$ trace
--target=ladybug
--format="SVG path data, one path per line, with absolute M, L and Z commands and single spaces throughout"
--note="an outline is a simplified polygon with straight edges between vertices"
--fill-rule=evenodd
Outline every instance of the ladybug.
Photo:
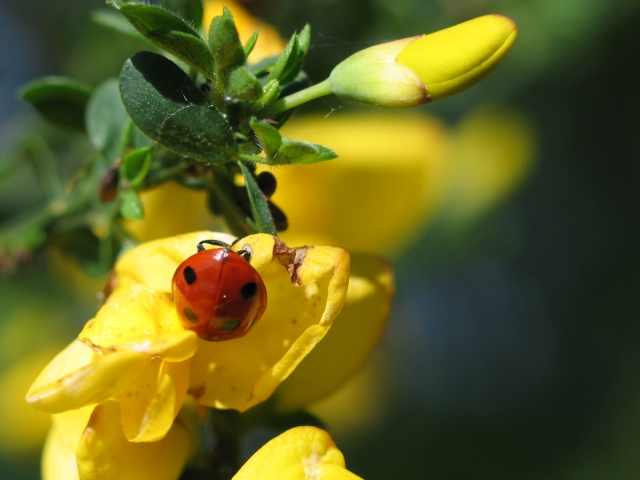
M 245 250 L 234 252 L 227 243 L 215 240 L 203 240 L 197 244 L 197 252 L 179 265 L 172 278 L 172 290 L 178 317 L 185 328 L 196 332 L 200 338 L 210 341 L 223 341 L 244 336 L 264 313 L 267 303 L 267 294 L 265 286 L 259 274 L 249 263 L 251 253 Z M 222 248 L 205 249 L 204 244 L 214 245 Z

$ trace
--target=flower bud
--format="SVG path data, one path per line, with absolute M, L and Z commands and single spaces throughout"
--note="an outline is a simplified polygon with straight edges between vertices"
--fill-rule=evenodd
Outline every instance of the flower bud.
M 338 97 L 362 103 L 391 108 L 410 107 L 453 95 L 472 86 L 488 75 L 499 63 L 511 47 L 517 34 L 516 24 L 508 18 L 500 15 L 486 15 L 428 35 L 408 38 L 374 46 L 358 52 L 337 65 L 332 72 L 330 78 L 333 93 Z

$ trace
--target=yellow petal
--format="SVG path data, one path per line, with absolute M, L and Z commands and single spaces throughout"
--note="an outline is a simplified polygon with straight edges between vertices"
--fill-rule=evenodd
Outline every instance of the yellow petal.
M 180 234 L 191 231 L 210 229 L 214 227 L 215 220 L 207 206 L 207 194 L 202 190 L 195 190 L 181 185 L 175 182 L 167 182 L 155 188 L 142 192 L 140 196 L 145 214 L 144 219 L 138 220 L 130 220 L 126 222 L 127 229 L 138 239 L 144 242 L 156 239 Z
M 280 36 L 275 28 L 253 17 L 239 4 L 235 1 L 231 0 L 206 0 L 204 3 L 204 11 L 203 24 L 207 29 L 214 16 L 221 15 L 223 6 L 227 7 L 233 15 L 237 30 L 241 41 L 246 42 L 256 29 L 259 31 L 258 41 L 248 59 L 249 63 L 255 63 L 269 56 L 279 55 L 284 50 L 285 42 Z
M 95 353 L 91 348 L 79 341 L 74 341 L 45 367 L 29 390 L 26 399 L 34 408 L 51 413 L 57 413 L 101 402 L 122 390 L 139 375 L 151 357 L 142 353 L 126 351 L 113 353 L 102 356 Z
M 283 410 L 299 408 L 335 390 L 363 364 L 378 341 L 386 323 L 394 289 L 393 273 L 387 262 L 378 257 L 362 254 L 351 255 L 351 273 L 346 301 L 342 311 L 326 336 L 282 384 L 277 391 L 277 406 Z
M 368 112 L 301 117 L 283 126 L 283 134 L 291 138 L 302 138 L 311 142 L 329 146 L 340 154 L 340 158 L 334 161 L 310 165 L 285 167 L 277 171 L 278 187 L 272 199 L 287 215 L 291 227 L 280 235 L 289 244 L 310 243 L 342 245 L 352 251 L 378 252 L 386 256 L 399 252 L 420 234 L 437 212 L 449 181 L 449 159 L 450 135 L 443 122 L 431 116 L 410 112 Z
M 266 444 L 248 460 L 233 478 L 233 480 L 253 480 L 257 479 L 290 480 L 355 480 L 361 478 L 345 469 L 345 459 L 329 435 L 324 431 L 315 427 L 303 426 L 288 430 Z
M 191 439 L 187 430 L 180 422 L 175 422 L 168 434 L 161 440 L 154 442 L 127 442 L 119 422 L 120 410 L 116 402 L 109 401 L 101 404 L 95 408 L 81 437 L 76 452 L 79 473 L 82 480 L 174 480 L 178 478 L 186 462 L 190 451 Z
M 115 271 L 118 278 L 125 277 L 140 283 L 157 292 L 171 293 L 171 281 L 174 273 L 179 264 L 197 251 L 197 245 L 200 241 L 210 239 L 223 241 L 230 244 L 235 240 L 233 236 L 221 233 L 203 231 L 205 232 L 195 232 L 161 239 L 145 243 L 129 251 L 117 262 Z
M 52 416 L 53 424 L 48 436 L 43 453 L 42 464 L 42 474 L 43 480 L 74 480 L 79 479 L 76 458 L 76 449 L 80 438 L 95 407 L 91 406 Z
M 165 362 L 156 356 L 145 368 L 137 380 L 113 398 L 120 404 L 122 414 L 121 418 L 123 430 L 127 439 L 132 442 L 147 442 L 156 441 L 164 437 L 169 430 L 181 406 L 186 394 L 188 383 L 190 362 L 186 361 L 178 363 Z
M 254 265 L 264 280 L 268 294 L 267 308 L 262 318 L 245 337 L 227 342 L 213 343 L 202 341 L 192 361 L 190 393 L 202 404 L 222 408 L 231 408 L 243 411 L 266 399 L 323 337 L 344 303 L 348 283 L 349 267 L 349 257 L 346 251 L 333 247 L 312 247 L 294 250 L 267 235 L 253 235 L 242 240 L 237 246 L 252 249 L 256 260 Z
M 429 97 L 433 100 L 447 97 L 466 89 L 477 83 L 495 69 L 514 43 L 517 33 L 516 24 L 510 19 L 500 15 L 486 15 L 422 37 L 409 44 L 397 57 L 398 62 L 408 67 L 417 74 L 426 86 Z

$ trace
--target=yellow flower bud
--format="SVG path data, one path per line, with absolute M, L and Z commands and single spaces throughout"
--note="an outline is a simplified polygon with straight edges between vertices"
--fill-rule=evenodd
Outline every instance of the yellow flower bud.
M 332 90 L 335 95 L 345 99 L 388 108 L 408 107 L 447 97 L 471 87 L 489 74 L 499 63 L 506 54 L 515 40 L 517 33 L 515 22 L 501 15 L 486 15 L 431 34 L 399 40 L 371 47 L 354 54 L 335 67 L 330 76 Z

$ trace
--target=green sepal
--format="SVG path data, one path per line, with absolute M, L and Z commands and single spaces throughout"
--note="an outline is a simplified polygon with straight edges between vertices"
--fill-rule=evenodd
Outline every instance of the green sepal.
M 84 132 L 85 126 L 84 117 L 87 104 L 91 95 L 91 88 L 80 82 L 65 77 L 49 76 L 35 80 L 23 87 L 20 92 L 21 97 L 32 105 L 40 115 L 49 121 L 60 126 L 73 128 Z
M 256 181 L 253 175 L 241 160 L 238 163 L 244 178 L 247 191 L 251 208 L 252 217 L 258 232 L 271 234 L 272 235 L 277 235 L 276 229 L 272 215 L 269 209 L 268 202 L 266 198 L 260 190 Z
M 208 41 L 215 63 L 215 71 L 218 78 L 225 82 L 231 69 L 241 66 L 245 63 L 245 52 L 240 41 L 233 17 L 227 8 L 223 6 L 223 14 L 213 18 L 210 25 Z
M 310 43 L 310 27 L 307 23 L 299 34 L 294 33 L 285 48 L 283 52 L 276 62 L 269 75 L 269 79 L 278 79 L 281 84 L 284 84 L 295 79 L 302 67 L 303 61 L 308 51 Z
M 117 79 L 109 79 L 98 87 L 89 101 L 86 111 L 86 129 L 88 137 L 95 148 L 101 152 L 107 164 L 112 165 L 122 152 L 122 139 L 129 121 L 129 117 L 122 102 Z
M 174 14 L 162 8 L 152 5 L 135 3 L 131 4 L 120 3 L 113 0 L 108 0 L 109 4 L 120 10 L 131 24 L 150 41 L 179 58 L 208 78 L 214 78 L 214 61 L 212 53 L 198 34 L 186 21 Z
M 131 189 L 125 192 L 120 200 L 119 211 L 122 217 L 126 219 L 144 219 L 144 207 L 138 194 L 135 190 Z
M 263 88 L 263 94 L 261 98 L 257 101 L 255 103 L 256 108 L 260 109 L 264 108 L 277 99 L 280 93 L 280 84 L 278 80 L 273 79 L 268 81 Z
M 281 146 L 278 152 L 277 164 L 312 164 L 337 158 L 338 156 L 334 151 L 324 146 L 301 141 L 296 141 L 283 137 Z
M 248 58 L 255 46 L 258 38 L 259 32 L 258 30 L 255 30 L 246 42 L 243 48 L 244 48 L 245 58 Z
M 232 70 L 227 77 L 226 90 L 229 95 L 234 98 L 247 101 L 259 100 L 263 94 L 262 86 L 258 79 L 243 65 Z
M 175 63 L 160 55 L 149 52 L 139 52 L 125 63 L 120 79 L 120 89 L 123 101 L 129 115 L 139 128 L 148 136 L 164 147 L 178 154 L 205 162 L 218 164 L 233 160 L 236 153 L 235 140 L 231 128 L 222 115 L 209 101 L 207 97 Z
M 267 160 L 270 164 L 274 164 L 274 158 L 277 154 L 283 141 L 279 131 L 274 127 L 264 122 L 262 122 L 252 117 L 249 123 L 259 140 L 261 146 L 267 156 Z
M 129 152 L 123 157 L 123 161 L 120 169 L 123 176 L 132 187 L 136 187 L 141 185 L 149 172 L 153 156 L 153 147 L 143 147 Z

